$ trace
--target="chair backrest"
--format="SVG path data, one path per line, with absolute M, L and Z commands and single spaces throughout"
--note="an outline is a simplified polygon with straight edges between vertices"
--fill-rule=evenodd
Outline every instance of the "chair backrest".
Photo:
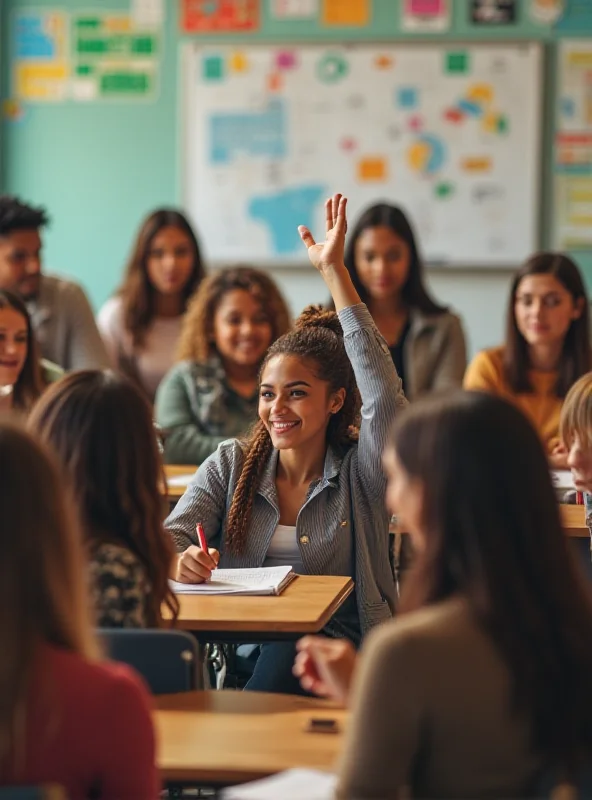
M 63 788 L 57 785 L 51 784 L 52 785 L 30 786 L 4 787 L 0 788 L 0 800 L 67 800 L 67 796 Z
M 190 691 L 196 688 L 196 671 L 198 663 L 196 641 L 190 634 L 181 631 L 142 629 L 99 629 L 98 633 L 105 646 L 106 652 L 110 659 L 128 664 L 143 676 L 153 694 L 164 694 Z

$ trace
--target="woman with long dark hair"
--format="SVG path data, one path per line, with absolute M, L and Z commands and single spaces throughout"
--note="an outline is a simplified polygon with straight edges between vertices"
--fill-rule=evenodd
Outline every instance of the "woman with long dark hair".
M 410 401 L 430 392 L 443 391 L 460 386 L 466 365 L 466 346 L 460 318 L 432 298 L 425 285 L 422 262 L 417 242 L 409 220 L 401 208 L 381 202 L 369 208 L 358 218 L 349 236 L 345 254 L 345 264 L 360 298 L 367 306 L 378 328 L 387 342 L 406 395 Z
M 589 337 L 589 317 L 587 297 L 582 277 L 575 263 L 568 257 L 560 253 L 544 252 L 530 257 L 517 273 L 513 281 L 508 304 L 505 341 L 502 346 L 480 352 L 468 368 L 464 380 L 465 388 L 490 392 L 513 402 L 531 419 L 546 447 L 551 463 L 559 467 L 566 466 L 566 453 L 559 439 L 559 423 L 562 404 L 572 384 L 592 367 L 592 356 Z
M 161 379 L 172 365 L 184 313 L 189 299 L 205 275 L 199 244 L 190 223 L 181 212 L 171 209 L 160 209 L 151 213 L 143 222 L 138 233 L 122 285 L 114 297 L 107 301 L 98 315 L 98 325 L 114 367 L 135 381 L 152 401 Z
M 383 459 L 388 482 L 385 502 L 411 536 L 416 556 L 403 587 L 397 618 L 377 629 L 362 654 L 351 699 L 353 713 L 340 770 L 338 798 L 397 798 L 406 796 L 449 798 L 530 797 L 542 767 L 554 768 L 569 778 L 592 752 L 592 599 L 588 585 L 574 564 L 564 535 L 544 451 L 536 432 L 524 415 L 507 401 L 482 393 L 459 393 L 443 398 L 427 398 L 401 415 Z M 348 701 L 355 656 L 350 646 L 313 637 L 302 640 L 295 670 L 307 690 Z

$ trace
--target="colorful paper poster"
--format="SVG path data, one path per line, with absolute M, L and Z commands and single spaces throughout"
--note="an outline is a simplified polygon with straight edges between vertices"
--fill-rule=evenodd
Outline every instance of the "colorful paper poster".
M 565 10 L 555 24 L 555 30 L 563 34 L 584 34 L 592 32 L 592 2 L 589 0 L 567 0 Z
M 516 0 L 472 0 L 471 5 L 471 20 L 474 25 L 496 25 L 511 24 L 516 22 Z
M 258 30 L 260 23 L 260 0 L 181 0 L 180 22 L 182 32 L 188 33 L 248 32 Z
M 322 23 L 326 26 L 364 26 L 369 24 L 370 20 L 370 4 L 371 0 L 323 0 L 322 19 Z
M 540 23 L 550 25 L 557 22 L 565 10 L 565 0 L 530 0 L 530 14 L 533 19 Z
M 271 0 L 271 11 L 272 17 L 279 20 L 302 19 L 317 19 L 319 12 L 319 0 Z
M 160 32 L 153 27 L 144 27 L 137 24 L 131 15 L 93 11 L 72 16 L 72 61 L 73 73 L 71 91 L 73 100 L 90 101 L 100 99 L 146 99 L 155 96 L 158 86 L 161 47 Z
M 450 13 L 449 0 L 403 0 L 401 7 L 401 27 L 404 31 L 420 33 L 438 33 L 448 30 L 450 26 Z
M 23 10 L 15 14 L 12 21 L 12 59 L 11 70 L 13 99 L 28 102 L 60 102 L 67 98 L 70 73 L 68 25 L 68 16 L 64 13 L 55 11 Z
M 590 249 L 592 245 L 592 178 L 566 176 L 556 177 L 556 231 L 557 247 L 562 250 Z

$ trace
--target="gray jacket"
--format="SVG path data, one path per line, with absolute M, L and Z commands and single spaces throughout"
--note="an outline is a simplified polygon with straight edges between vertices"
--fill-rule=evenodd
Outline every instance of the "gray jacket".
M 366 307 L 361 304 L 342 310 L 339 315 L 344 333 L 345 347 L 353 367 L 363 403 L 359 441 L 340 455 L 329 446 L 326 454 L 323 477 L 311 484 L 307 498 L 297 518 L 296 533 L 302 560 L 308 574 L 351 575 L 355 582 L 358 615 L 362 634 L 393 614 L 395 598 L 395 587 L 388 555 L 388 534 L 389 518 L 385 506 L 385 481 L 381 459 L 395 415 L 407 404 L 386 343 L 378 332 Z M 195 523 L 202 521 L 209 544 L 220 549 L 222 567 L 259 567 L 263 563 L 280 517 L 275 484 L 278 451 L 274 451 L 262 473 L 254 502 L 245 552 L 234 557 L 224 549 L 225 520 L 244 461 L 243 449 L 236 439 L 221 444 L 196 473 L 183 497 L 165 523 L 180 552 L 196 542 Z
M 410 311 L 410 329 L 404 344 L 405 395 L 410 400 L 414 400 L 421 396 L 430 392 L 440 392 L 461 387 L 467 364 L 466 345 L 460 317 L 450 312 L 433 315 L 424 314 L 416 308 Z
M 35 300 L 27 304 L 43 357 L 57 364 L 65 370 L 96 369 L 109 367 L 109 360 L 102 340 L 96 325 L 93 312 L 85 293 L 76 283 L 49 275 L 42 275 L 39 295 Z

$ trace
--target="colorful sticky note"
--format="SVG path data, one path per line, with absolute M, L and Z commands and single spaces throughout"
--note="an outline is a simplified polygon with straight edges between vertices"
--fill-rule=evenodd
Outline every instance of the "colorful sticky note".
M 387 177 L 387 164 L 385 158 L 381 157 L 364 157 L 358 163 L 358 181 L 365 182 L 384 181 Z
M 274 92 L 280 91 L 283 87 L 283 79 L 281 74 L 277 73 L 272 73 L 268 76 L 268 80 L 267 82 L 269 91 Z
M 356 140 L 352 137 L 345 137 L 341 139 L 340 145 L 341 149 L 347 152 L 353 151 L 357 146 Z
M 560 106 L 561 114 L 565 117 L 572 118 L 575 116 L 576 106 L 574 98 L 570 97 L 562 97 L 560 101 Z
M 368 25 L 370 18 L 370 0 L 323 0 L 322 19 L 322 23 L 327 26 L 363 26 Z
M 404 109 L 413 109 L 417 107 L 418 103 L 418 90 L 414 87 L 400 87 L 397 93 L 398 106 Z
M 182 33 L 246 32 L 258 30 L 260 22 L 260 5 L 259 0 L 181 0 L 180 22 Z
M 449 73 L 457 73 L 461 74 L 467 72 L 469 68 L 469 57 L 467 51 L 451 51 L 446 54 L 445 67 L 445 71 Z
M 475 84 L 470 86 L 466 95 L 467 99 L 473 101 L 483 103 L 488 103 L 492 102 L 494 94 L 493 86 L 489 84 Z
M 293 50 L 281 50 L 276 54 L 275 63 L 277 68 L 283 70 L 289 70 L 294 69 L 297 65 L 297 53 Z
M 394 64 L 393 58 L 387 55 L 383 54 L 376 57 L 374 61 L 374 64 L 377 69 L 384 70 L 392 68 Z
M 463 112 L 458 108 L 448 108 L 444 113 L 444 118 L 448 121 L 454 123 L 459 123 L 465 119 Z
M 418 131 L 422 129 L 423 125 L 423 118 L 418 115 L 414 115 L 409 119 L 408 124 L 410 129 L 414 131 Z
M 248 67 L 248 60 L 245 54 L 239 51 L 237 51 L 231 56 L 230 61 L 230 69 L 233 71 L 238 73 L 247 71 Z
M 490 171 L 492 166 L 491 159 L 487 156 L 476 156 L 474 157 L 469 157 L 462 159 L 461 164 L 462 167 L 465 171 L 474 173 L 478 172 L 481 173 Z
M 435 196 L 440 199 L 445 199 L 451 196 L 454 192 L 454 187 L 451 183 L 447 182 L 444 182 L 436 184 L 435 189 Z
M 300 19 L 313 18 L 318 15 L 318 0 L 272 0 L 271 7 L 271 14 L 278 19 Z
M 497 120 L 497 131 L 500 133 L 507 133 L 509 129 L 509 121 L 507 117 L 503 115 L 500 115 Z
M 207 56 L 203 58 L 202 67 L 202 72 L 204 80 L 221 80 L 224 76 L 224 62 L 222 57 L 218 56 Z
M 469 116 L 477 117 L 482 116 L 483 112 L 482 106 L 478 103 L 463 99 L 458 104 L 459 110 Z

